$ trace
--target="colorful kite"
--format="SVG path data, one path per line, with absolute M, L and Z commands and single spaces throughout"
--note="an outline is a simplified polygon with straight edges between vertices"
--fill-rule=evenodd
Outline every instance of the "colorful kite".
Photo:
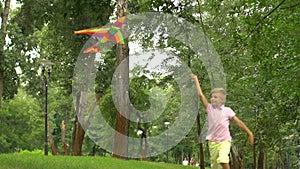
M 120 17 L 112 26 L 108 27 L 98 27 L 87 29 L 76 31 L 74 31 L 74 34 L 86 34 L 90 35 L 94 37 L 99 41 L 93 45 L 85 50 L 84 53 L 96 53 L 100 51 L 101 49 L 102 44 L 103 44 L 108 41 L 110 41 L 114 42 L 118 44 L 126 44 L 126 38 L 124 32 L 122 31 L 122 27 L 125 22 L 125 17 Z

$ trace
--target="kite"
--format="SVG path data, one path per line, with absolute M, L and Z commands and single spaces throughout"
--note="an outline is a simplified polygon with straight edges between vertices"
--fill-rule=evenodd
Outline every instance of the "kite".
M 95 53 L 100 52 L 102 44 L 106 43 L 107 41 L 111 41 L 116 43 L 119 44 L 126 44 L 126 39 L 125 34 L 122 29 L 122 27 L 125 22 L 125 17 L 120 17 L 114 24 L 109 27 L 96 27 L 82 30 L 76 31 L 74 31 L 74 34 L 85 34 L 90 35 L 96 38 L 98 41 L 94 44 L 85 50 L 84 49 L 84 53 Z

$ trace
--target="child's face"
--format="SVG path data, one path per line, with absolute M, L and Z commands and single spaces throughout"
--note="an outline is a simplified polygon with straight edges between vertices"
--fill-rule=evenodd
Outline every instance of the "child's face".
M 212 93 L 211 96 L 211 103 L 214 107 L 218 107 L 218 108 L 222 106 L 224 102 L 223 98 L 221 93 Z

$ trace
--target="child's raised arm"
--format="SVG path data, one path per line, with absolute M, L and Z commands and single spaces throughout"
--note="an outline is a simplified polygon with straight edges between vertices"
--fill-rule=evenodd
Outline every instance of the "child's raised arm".
M 239 127 L 243 129 L 248 133 L 249 137 L 249 142 L 252 146 L 254 143 L 254 138 L 253 134 L 249 128 L 241 121 L 238 117 L 234 116 L 233 119 Z
M 208 104 L 208 102 L 205 96 L 202 91 L 199 81 L 197 76 L 193 74 L 191 74 L 191 79 L 192 77 L 195 81 L 198 94 L 203 105 L 205 109 L 207 108 Z

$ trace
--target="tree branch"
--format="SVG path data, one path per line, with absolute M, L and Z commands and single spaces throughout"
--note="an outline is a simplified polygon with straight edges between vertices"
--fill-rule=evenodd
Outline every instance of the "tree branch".
M 279 4 L 266 15 L 259 21 L 258 22 L 252 30 L 250 31 L 245 40 L 247 40 L 250 36 L 250 35 L 254 34 L 253 33 L 256 29 L 264 20 L 265 19 L 269 16 L 283 4 L 286 0 L 282 0 Z
M 282 10 L 288 9 L 288 10 L 296 7 L 300 5 L 300 2 L 299 2 L 295 4 L 290 6 L 279 8 Z

